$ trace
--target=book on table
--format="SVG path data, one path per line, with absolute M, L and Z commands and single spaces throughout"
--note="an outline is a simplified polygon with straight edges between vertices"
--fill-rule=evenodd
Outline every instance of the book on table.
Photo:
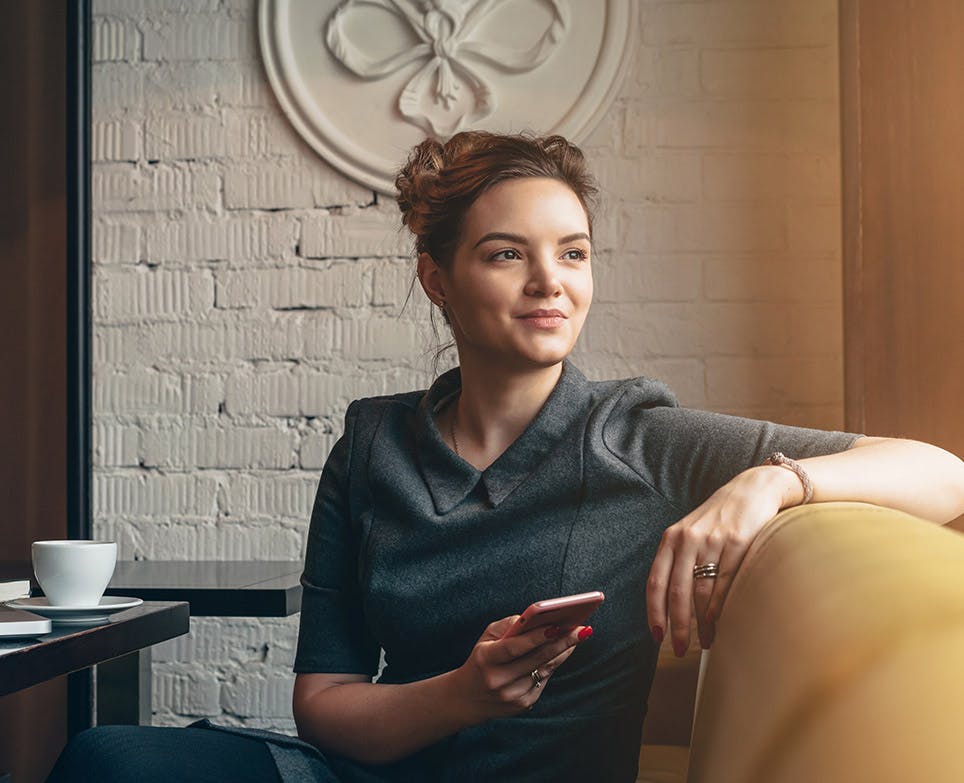
M 51 629 L 51 621 L 31 612 L 15 609 L 6 606 L 2 603 L 30 596 L 30 585 L 29 580 L 17 580 L 13 581 L 0 582 L 0 638 L 29 638 L 50 633 Z

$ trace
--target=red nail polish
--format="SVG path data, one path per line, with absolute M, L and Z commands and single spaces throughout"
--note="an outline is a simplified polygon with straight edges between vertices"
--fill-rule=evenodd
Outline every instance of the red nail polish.
M 554 638 L 560 635 L 561 629 L 557 626 L 548 626 L 544 632 L 545 638 Z
M 682 657 L 686 654 L 687 644 L 674 640 L 673 644 L 674 652 L 677 657 Z
M 659 626 L 653 626 L 652 631 L 652 635 L 658 646 L 663 642 L 664 634 L 663 629 Z
M 581 642 L 592 636 L 593 630 L 591 626 L 586 626 L 578 632 L 578 638 Z

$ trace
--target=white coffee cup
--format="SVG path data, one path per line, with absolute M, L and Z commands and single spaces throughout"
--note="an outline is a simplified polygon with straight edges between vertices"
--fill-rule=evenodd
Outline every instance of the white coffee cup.
M 90 607 L 97 606 L 113 574 L 116 562 L 117 542 L 85 540 L 50 540 L 32 542 L 32 558 L 34 573 L 51 606 L 72 607 Z

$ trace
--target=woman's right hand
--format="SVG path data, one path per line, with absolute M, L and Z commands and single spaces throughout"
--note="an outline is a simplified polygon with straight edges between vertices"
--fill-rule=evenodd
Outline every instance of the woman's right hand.
M 590 637 L 592 632 L 590 626 L 579 626 L 569 629 L 559 629 L 553 626 L 535 628 L 518 635 L 503 639 L 503 635 L 520 615 L 513 615 L 491 623 L 478 640 L 465 663 L 454 672 L 458 686 L 458 697 L 467 703 L 474 724 L 493 718 L 511 716 L 530 709 L 538 700 L 555 670 L 566 661 L 579 643 Z M 537 686 L 531 673 L 537 669 L 542 682 Z

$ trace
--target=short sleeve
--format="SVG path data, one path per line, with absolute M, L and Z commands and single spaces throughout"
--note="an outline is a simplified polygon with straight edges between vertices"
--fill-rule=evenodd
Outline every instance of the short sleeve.
M 604 440 L 610 451 L 637 473 L 661 495 L 685 514 L 698 506 L 718 489 L 744 470 L 759 465 L 773 452 L 780 451 L 790 458 L 800 459 L 825 455 L 847 450 L 860 435 L 852 433 L 805 428 L 693 409 L 679 407 L 674 396 L 662 384 L 663 394 L 653 394 L 653 380 L 632 384 L 614 408 L 604 428 Z
M 357 575 L 359 536 L 352 522 L 349 498 L 349 474 L 353 449 L 357 404 L 352 402 L 346 413 L 345 432 L 332 449 L 323 469 L 313 508 L 308 535 L 304 570 L 301 580 L 303 591 L 298 640 L 294 666 L 295 673 L 355 673 L 375 676 L 381 649 L 368 630 L 364 619 Z

